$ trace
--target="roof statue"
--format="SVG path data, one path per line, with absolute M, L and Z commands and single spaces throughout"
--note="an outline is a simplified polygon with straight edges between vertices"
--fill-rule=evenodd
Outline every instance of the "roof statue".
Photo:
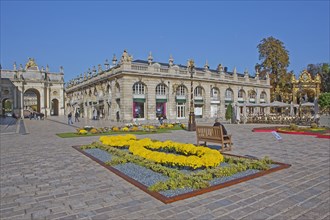
M 112 62 L 113 66 L 115 66 L 117 62 L 117 59 L 115 53 L 113 56 Z
M 237 71 L 236 67 L 234 67 L 233 74 L 236 75 L 237 75 Z
M 218 66 L 218 70 L 221 74 L 223 72 L 223 68 L 222 64 L 219 64 Z
M 123 53 L 120 61 L 122 62 L 120 63 L 130 63 L 132 60 L 133 59 L 132 56 L 129 55 L 125 49 Z
M 36 65 L 34 58 L 29 58 L 29 61 L 26 63 L 25 68 L 26 70 L 32 67 L 37 67 L 37 63 Z
M 174 62 L 174 60 L 171 54 L 169 60 L 169 65 L 172 66 Z
M 151 50 L 149 53 L 148 60 L 149 65 L 151 65 L 153 60 L 152 54 Z
M 209 65 L 207 59 L 206 62 L 204 66 L 204 69 L 207 70 L 209 69 Z

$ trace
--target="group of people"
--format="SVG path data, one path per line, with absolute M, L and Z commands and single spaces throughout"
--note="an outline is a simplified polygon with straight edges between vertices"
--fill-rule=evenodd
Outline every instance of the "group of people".
M 43 113 L 39 113 L 34 111 L 31 111 L 29 117 L 30 120 L 33 119 L 37 120 L 44 119 L 44 114 Z
M 72 112 L 69 112 L 68 117 L 68 123 L 69 125 L 73 124 L 72 117 Z M 79 122 L 80 120 L 79 119 L 79 115 L 80 115 L 78 111 L 76 111 L 75 114 L 75 122 Z

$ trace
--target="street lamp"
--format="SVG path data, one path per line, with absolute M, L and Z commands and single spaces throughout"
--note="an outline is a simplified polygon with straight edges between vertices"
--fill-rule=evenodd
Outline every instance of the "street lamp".
M 195 67 L 194 62 L 192 59 L 188 61 L 188 71 L 190 74 L 191 88 L 191 92 L 190 109 L 188 125 L 188 131 L 195 131 L 196 129 L 196 124 L 194 110 L 193 92 L 193 75 L 194 69 Z

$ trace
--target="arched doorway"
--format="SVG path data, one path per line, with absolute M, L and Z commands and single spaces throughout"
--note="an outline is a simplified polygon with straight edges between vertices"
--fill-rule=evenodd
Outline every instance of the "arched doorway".
M 58 116 L 59 112 L 59 101 L 57 99 L 53 99 L 51 103 L 51 115 L 54 116 Z
M 40 112 L 40 94 L 38 90 L 34 89 L 29 89 L 24 92 L 24 99 L 23 97 L 24 105 L 24 109 Z
M 11 99 L 6 99 L 8 98 L 2 100 L 2 115 L 6 115 L 8 114 L 12 115 L 13 111 L 13 103 Z

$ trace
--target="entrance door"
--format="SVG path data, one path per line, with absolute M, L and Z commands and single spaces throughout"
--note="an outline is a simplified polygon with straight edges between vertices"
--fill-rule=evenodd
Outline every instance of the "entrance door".
M 51 105 L 51 115 L 58 116 L 59 108 L 59 103 L 57 99 L 53 99 Z

